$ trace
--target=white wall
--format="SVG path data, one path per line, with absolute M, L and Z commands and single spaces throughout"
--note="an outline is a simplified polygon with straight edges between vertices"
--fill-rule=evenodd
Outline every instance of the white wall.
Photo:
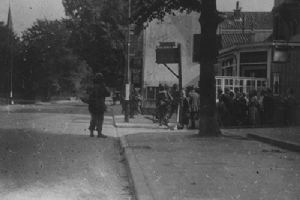
M 188 15 L 184 14 L 180 14 L 176 16 L 166 16 L 163 22 L 156 20 L 151 22 L 144 32 L 144 86 L 158 86 L 159 83 L 166 83 L 170 85 L 174 83 L 178 83 L 178 79 L 162 65 L 156 64 L 155 55 L 155 50 L 159 43 L 160 42 L 173 42 L 180 43 L 182 48 L 182 56 L 183 78 L 183 85 L 189 82 L 196 77 L 199 76 L 200 71 L 199 64 L 192 62 L 193 48 L 193 34 L 200 34 L 200 25 L 198 21 L 199 15 L 198 13 L 192 13 Z M 178 72 L 178 68 L 176 64 L 174 65 L 169 65 L 174 71 Z

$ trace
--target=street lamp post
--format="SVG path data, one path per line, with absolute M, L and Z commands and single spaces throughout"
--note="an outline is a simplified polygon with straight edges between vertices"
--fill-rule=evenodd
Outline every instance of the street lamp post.
M 14 104 L 13 95 L 13 28 L 12 19 L 11 10 L 10 1 L 9 4 L 9 8 L 7 22 L 8 45 L 9 50 L 8 57 L 8 64 L 10 68 L 10 73 L 9 75 L 10 79 L 9 88 L 10 86 L 9 99 L 9 104 L 13 105 Z
M 125 72 L 126 73 L 125 76 L 126 81 L 125 88 L 125 107 L 124 120 L 125 122 L 129 122 L 130 106 L 130 81 L 131 83 L 130 78 L 130 30 L 131 32 L 130 26 L 131 8 L 131 0 L 128 0 L 128 31 L 127 48 L 127 66 Z

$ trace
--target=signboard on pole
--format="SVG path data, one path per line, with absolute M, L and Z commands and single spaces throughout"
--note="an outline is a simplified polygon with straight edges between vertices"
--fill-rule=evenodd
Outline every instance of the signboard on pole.
M 161 42 L 159 46 L 156 49 L 156 63 L 161 64 L 175 64 L 179 63 L 180 60 L 179 59 L 180 54 L 179 53 L 179 48 L 177 47 L 175 47 L 175 43 L 173 42 Z

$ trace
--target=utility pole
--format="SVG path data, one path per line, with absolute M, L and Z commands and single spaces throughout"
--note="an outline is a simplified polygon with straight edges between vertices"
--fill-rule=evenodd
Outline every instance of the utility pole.
M 125 72 L 126 73 L 125 76 L 126 81 L 125 82 L 125 97 L 124 101 L 125 105 L 124 104 L 125 108 L 124 119 L 125 122 L 129 122 L 130 106 L 130 90 L 131 86 L 130 82 L 130 35 L 131 29 L 130 25 L 131 11 L 131 0 L 128 0 L 128 26 L 127 51 L 127 64 Z
M 182 77 L 182 57 L 181 48 L 181 44 L 178 44 L 178 52 L 179 50 L 178 55 L 179 55 L 178 60 L 178 72 L 179 86 L 180 98 L 180 102 L 178 106 L 177 113 L 177 121 L 176 119 L 177 124 L 176 128 L 178 129 L 178 125 L 181 125 L 182 124 L 182 120 L 181 116 L 183 104 L 183 95 L 182 90 L 183 92 Z

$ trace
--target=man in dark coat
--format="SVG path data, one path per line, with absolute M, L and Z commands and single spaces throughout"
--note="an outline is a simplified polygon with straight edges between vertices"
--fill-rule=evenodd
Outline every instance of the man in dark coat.
M 98 137 L 105 138 L 106 138 L 106 136 L 102 134 L 102 129 L 104 117 L 104 113 L 106 109 L 105 102 L 105 97 L 107 97 L 110 95 L 109 91 L 105 85 L 102 73 L 97 73 L 95 76 L 94 80 L 94 84 L 92 89 L 89 95 L 89 102 L 88 100 L 89 105 L 88 108 L 91 115 L 90 125 L 89 128 L 90 132 L 90 136 L 93 137 L 94 136 L 93 131 L 96 129 L 98 133 Z

